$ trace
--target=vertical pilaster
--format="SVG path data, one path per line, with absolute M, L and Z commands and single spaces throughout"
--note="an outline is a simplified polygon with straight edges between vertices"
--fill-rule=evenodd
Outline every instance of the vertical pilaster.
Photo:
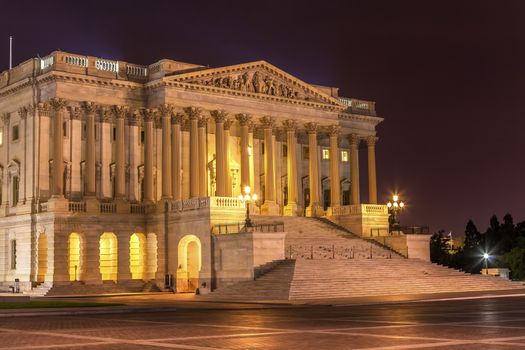
M 82 105 L 85 114 L 86 124 L 86 153 L 85 160 L 86 158 L 85 169 L 86 195 L 87 196 L 95 197 L 96 193 L 96 176 L 95 153 L 95 118 L 96 106 L 91 102 L 84 102 Z
M 198 146 L 199 175 L 199 196 L 204 197 L 208 196 L 208 186 L 207 161 L 207 142 L 206 133 L 207 127 L 208 117 L 204 116 L 200 116 L 198 122 Z
M 310 203 L 306 210 L 306 216 L 318 216 L 321 210 L 320 206 L 319 193 L 319 178 L 318 159 L 317 140 L 317 136 L 318 124 L 312 122 L 304 124 L 308 135 L 309 153 L 309 175 L 310 197 Z
M 330 207 L 335 208 L 340 206 L 340 184 L 339 163 L 340 155 L 338 141 L 340 131 L 340 127 L 336 125 L 332 125 L 328 129 L 330 140 L 330 150 L 329 154 L 330 158 L 330 188 L 331 202 Z
M 350 143 L 350 155 L 351 169 L 350 173 L 351 177 L 351 182 L 350 186 L 351 190 L 351 196 L 352 204 L 360 204 L 360 196 L 359 173 L 359 154 L 358 149 L 360 140 L 357 134 L 351 134 L 349 139 Z
M 126 198 L 125 181 L 125 136 L 124 127 L 126 111 L 124 107 L 120 106 L 113 106 L 112 111 L 114 115 L 115 119 L 116 127 L 116 152 L 115 175 L 115 197 L 121 199 Z
M 201 114 L 200 108 L 189 107 L 184 109 L 189 118 L 190 126 L 190 197 L 199 197 L 199 165 L 198 142 L 198 119 Z
M 369 204 L 377 204 L 377 187 L 376 170 L 375 149 L 375 145 L 377 141 L 377 137 L 373 136 L 367 137 L 366 142 L 367 140 L 368 156 L 368 176 L 369 198 Z
M 38 168 L 38 177 L 37 182 L 38 186 L 37 195 L 39 201 L 43 201 L 49 197 L 50 191 L 50 176 L 49 169 L 50 151 L 49 147 L 50 143 L 50 132 L 51 127 L 50 122 L 50 107 L 48 103 L 39 103 L 37 108 L 38 112 L 38 119 L 39 129 L 37 130 L 38 136 L 38 157 L 39 161 Z M 2 202 L 6 201 L 7 192 L 3 188 Z M 7 129 L 4 122 L 4 140 L 7 140 Z M 4 177 L 3 184 L 7 182 Z
M 162 199 L 171 199 L 172 197 L 172 151 L 170 127 L 170 123 L 173 112 L 173 107 L 169 105 L 165 104 L 160 106 L 159 111 L 161 116 L 162 126 L 162 175 L 161 173 L 162 181 Z
M 144 123 L 144 130 L 145 134 L 144 143 L 144 200 L 146 202 L 154 202 L 153 183 L 153 124 L 155 117 L 155 111 L 148 109 L 143 109 L 142 111 Z
M 226 196 L 227 179 L 226 176 L 226 155 L 224 151 L 225 147 L 224 132 L 224 123 L 227 117 L 227 113 L 223 111 L 216 110 L 211 112 L 211 114 L 215 121 L 215 137 L 216 145 L 215 143 L 216 163 L 216 191 L 215 196 Z
M 172 182 L 173 198 L 176 200 L 182 200 L 181 175 L 181 164 L 182 160 L 181 155 L 181 126 L 183 118 L 183 113 L 178 113 L 171 117 L 172 143 Z

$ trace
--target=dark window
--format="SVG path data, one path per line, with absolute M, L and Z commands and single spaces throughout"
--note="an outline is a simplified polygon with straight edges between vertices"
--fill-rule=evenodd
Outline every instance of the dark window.
M 11 269 L 16 269 L 16 240 L 11 240 L 11 253 L 10 251 L 11 259 L 10 264 Z
M 145 140 L 145 134 L 144 130 L 141 130 L 140 137 L 140 143 L 143 144 L 144 144 Z
M 15 141 L 19 139 L 19 125 L 14 125 L 12 128 L 12 140 Z
M 282 148 L 282 155 L 283 157 L 287 157 L 287 145 L 283 145 Z
M 19 178 L 18 176 L 14 176 L 12 179 L 12 206 L 16 206 L 19 200 Z
M 116 129 L 117 128 L 113 127 L 112 132 L 112 138 L 114 142 L 116 139 L 117 131 L 116 133 Z

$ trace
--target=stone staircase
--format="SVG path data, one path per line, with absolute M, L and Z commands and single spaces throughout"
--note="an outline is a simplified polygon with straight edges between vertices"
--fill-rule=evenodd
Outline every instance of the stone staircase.
M 504 280 L 498 277 L 470 274 L 417 259 L 406 259 L 388 249 L 359 238 L 332 225 L 315 219 L 299 217 L 288 218 L 278 217 L 254 217 L 257 223 L 276 221 L 284 221 L 286 234 L 285 243 L 288 260 L 274 266 L 268 263 L 264 275 L 252 281 L 245 281 L 218 289 L 210 294 L 209 298 L 221 300 L 307 300 L 415 294 L 512 290 L 525 288 L 525 284 Z
M 81 282 L 73 282 L 65 284 L 56 284 L 43 283 L 29 291 L 23 293 L 31 296 L 58 296 L 81 295 L 94 295 L 105 294 L 128 293 L 159 291 L 157 287 L 148 282 L 144 282 L 143 280 L 130 280 L 117 283 L 110 281 L 103 281 L 103 283 L 99 285 L 88 285 Z

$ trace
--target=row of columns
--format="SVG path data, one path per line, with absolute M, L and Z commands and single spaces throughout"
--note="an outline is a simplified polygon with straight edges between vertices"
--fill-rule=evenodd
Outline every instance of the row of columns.
M 144 109 L 140 112 L 144 122 L 144 201 L 154 202 L 153 179 L 153 124 L 157 113 L 160 113 L 163 140 L 172 140 L 162 143 L 162 199 L 174 199 L 178 200 L 182 198 L 181 180 L 181 124 L 183 120 L 183 114 L 174 112 L 172 105 L 162 105 L 158 110 Z M 199 108 L 189 107 L 183 110 L 189 119 L 190 157 L 190 197 L 208 196 L 207 171 L 207 125 L 208 119 Z M 224 111 L 216 110 L 210 113 L 215 122 L 216 176 L 216 196 L 232 196 L 229 172 L 229 131 L 232 121 Z M 275 170 L 275 119 L 265 116 L 260 119 L 264 137 L 264 146 L 265 202 L 262 211 L 272 215 L 278 209 L 275 196 L 276 185 Z M 287 120 L 282 123 L 286 133 L 287 148 L 288 204 L 284 212 L 293 213 L 297 207 L 297 156 L 296 152 L 298 123 L 294 120 Z M 316 208 L 321 208 L 319 194 L 319 176 L 317 146 L 317 134 L 319 130 L 319 124 L 311 122 L 304 124 L 308 137 L 309 156 L 310 205 L 306 212 L 315 215 Z M 125 198 L 125 139 L 124 134 L 126 109 L 115 105 L 112 109 L 116 120 L 116 160 L 115 193 L 117 198 Z M 95 116 L 96 108 L 93 103 L 86 102 L 82 106 L 86 115 L 86 182 L 87 196 L 95 196 Z M 336 125 L 328 126 L 330 145 L 331 208 L 340 206 L 339 145 L 340 127 Z M 236 114 L 236 118 L 240 126 L 241 163 L 241 188 L 250 184 L 249 148 L 249 130 L 252 116 L 245 114 Z M 349 137 L 350 148 L 351 200 L 352 204 L 360 204 L 359 187 L 358 148 L 361 137 L 352 133 Z M 376 136 L 367 136 L 369 203 L 377 203 L 375 152 Z M 63 142 L 54 142 L 53 152 L 54 166 L 54 178 L 53 196 L 63 196 Z M 66 104 L 63 100 L 53 99 L 50 104 L 54 111 L 54 129 L 60 137 Z

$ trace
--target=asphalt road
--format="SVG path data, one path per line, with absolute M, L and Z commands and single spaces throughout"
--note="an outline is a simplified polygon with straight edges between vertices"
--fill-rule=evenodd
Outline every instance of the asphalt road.
M 51 316 L 0 318 L 0 349 L 160 349 L 165 348 L 201 350 L 210 349 L 383 349 L 513 349 L 525 348 L 525 296 L 499 298 L 353 306 L 276 307 L 251 305 L 215 307 L 213 303 L 206 307 L 195 307 L 190 303 L 179 305 L 176 312 L 63 316 Z

